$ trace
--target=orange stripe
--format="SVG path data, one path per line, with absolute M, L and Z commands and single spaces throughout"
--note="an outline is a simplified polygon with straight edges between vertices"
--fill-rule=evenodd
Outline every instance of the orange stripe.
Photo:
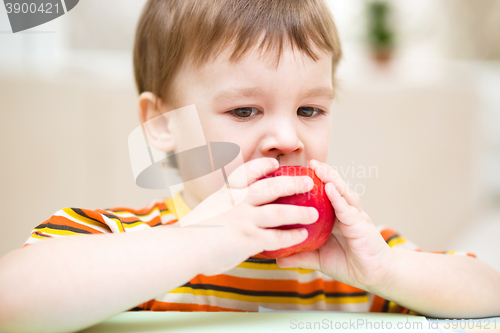
M 175 223 L 179 221 L 176 217 L 175 219 L 173 219 L 170 221 L 169 221 L 163 225 L 169 225 Z
M 373 302 L 369 311 L 370 312 L 382 312 L 384 304 L 385 304 L 386 300 L 376 295 L 374 295 Z M 391 306 L 389 306 L 388 312 L 395 313 L 399 313 L 406 314 L 410 311 L 408 309 L 401 306 L 393 302 L 390 302 L 390 304 L 394 304 L 394 306 L 391 310 Z
M 98 211 L 100 210 L 97 210 L 81 209 L 88 217 L 96 220 L 102 223 L 103 223 L 103 225 L 107 226 L 102 216 Z
M 325 292 L 337 292 L 348 293 L 365 292 L 364 290 L 357 288 L 341 282 L 339 281 L 324 281 L 325 288 Z
M 161 218 L 162 217 L 158 216 L 154 218 L 148 222 L 144 222 L 150 226 L 153 226 L 159 223 L 161 223 Z
M 198 275 L 189 282 L 193 284 L 211 284 L 219 286 L 235 288 L 247 290 L 262 291 L 297 292 L 301 294 L 306 294 L 314 292 L 318 290 L 324 290 L 325 293 L 332 292 L 350 293 L 363 292 L 363 290 L 351 286 L 338 281 L 324 281 L 320 278 L 314 280 L 306 283 L 301 283 L 296 280 L 285 280 L 281 279 L 277 280 L 271 279 L 245 278 L 222 274 L 221 275 L 211 276 Z
M 374 295 L 373 301 L 370 309 L 369 312 L 382 312 L 383 306 L 386 300 L 376 295 Z
M 385 228 L 380 232 L 386 242 L 387 242 L 388 239 L 397 234 L 398 233 L 394 230 L 390 228 Z
M 97 230 L 82 224 L 73 221 L 61 216 L 53 216 L 46 221 L 43 223 L 49 223 L 57 225 L 66 226 L 76 228 L 87 231 L 93 234 L 103 234 L 103 232 Z M 108 228 L 107 225 L 103 225 L 103 228 Z
M 266 259 L 270 259 L 260 254 L 256 254 L 258 255 L 251 256 L 251 258 L 257 258 Z

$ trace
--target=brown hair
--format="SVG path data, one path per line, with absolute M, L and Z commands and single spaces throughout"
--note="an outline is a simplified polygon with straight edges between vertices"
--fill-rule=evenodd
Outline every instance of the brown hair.
M 229 61 L 237 61 L 260 42 L 258 50 L 268 56 L 273 56 L 277 67 L 286 43 L 304 53 L 313 60 L 318 60 L 317 51 L 332 54 L 333 74 L 341 57 L 341 49 L 336 28 L 330 11 L 323 0 L 147 0 L 138 23 L 134 47 L 134 73 L 139 94 L 148 90 L 164 100 L 171 91 L 171 84 L 175 75 L 187 60 L 193 66 L 202 66 L 225 50 L 233 48 Z M 168 163 L 171 167 L 178 168 L 174 152 L 167 152 Z
M 313 60 L 319 59 L 316 50 L 331 53 L 334 72 L 341 56 L 341 49 L 335 25 L 330 11 L 323 0 L 148 0 L 139 19 L 134 46 L 134 73 L 139 93 L 149 91 L 164 99 L 174 76 L 186 60 L 195 66 L 202 66 L 232 45 L 231 61 L 237 61 L 261 40 L 259 51 L 274 51 L 275 59 L 277 67 L 280 60 L 285 43 L 303 52 Z

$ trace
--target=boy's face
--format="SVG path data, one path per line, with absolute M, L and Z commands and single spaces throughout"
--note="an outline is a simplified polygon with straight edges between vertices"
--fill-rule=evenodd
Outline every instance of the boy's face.
M 183 68 L 173 83 L 178 93 L 175 98 L 178 107 L 195 104 L 207 142 L 231 142 L 240 146 L 244 162 L 263 157 L 275 158 L 280 154 L 280 165 L 299 165 L 306 166 L 310 158 L 325 162 L 328 152 L 331 123 L 331 109 L 333 97 L 332 74 L 332 55 L 322 55 L 318 61 L 314 61 L 301 52 L 285 49 L 278 67 L 264 58 L 260 58 L 257 52 L 251 51 L 237 63 L 231 63 L 225 55 L 218 58 L 212 63 L 197 69 Z M 223 185 L 194 180 L 185 184 L 184 196 L 189 206 L 194 206 Z M 190 136 L 189 129 L 178 129 L 175 135 L 176 151 L 180 151 L 182 146 L 189 146 Z M 178 160 L 181 176 L 184 165 L 183 160 Z

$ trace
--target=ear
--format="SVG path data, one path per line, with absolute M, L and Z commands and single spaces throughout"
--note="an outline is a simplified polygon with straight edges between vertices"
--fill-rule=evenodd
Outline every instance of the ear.
M 139 119 L 145 131 L 149 143 L 155 148 L 161 151 L 173 151 L 176 146 L 175 137 L 172 130 L 173 126 L 173 120 L 168 111 L 170 111 L 165 102 L 154 94 L 150 92 L 143 92 L 139 97 Z

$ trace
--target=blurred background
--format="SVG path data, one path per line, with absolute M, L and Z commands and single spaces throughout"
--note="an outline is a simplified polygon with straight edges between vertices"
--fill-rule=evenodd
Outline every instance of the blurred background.
M 391 1 L 329 0 L 343 45 L 344 57 L 338 68 L 339 86 L 336 101 L 329 164 L 340 172 L 361 197 L 362 206 L 376 224 L 393 227 L 424 250 L 455 250 L 472 252 L 500 271 L 500 83 L 500 0 L 403 0 Z M 128 135 L 138 126 L 137 99 L 132 70 L 132 50 L 135 28 L 144 0 L 82 0 L 72 11 L 55 20 L 23 32 L 12 34 L 4 6 L 0 6 L 0 146 L 1 153 L 0 196 L 0 256 L 23 245 L 33 228 L 63 207 L 77 207 L 91 209 L 121 206 L 141 208 L 157 197 L 169 197 L 168 191 L 141 189 L 135 185 L 128 152 Z

